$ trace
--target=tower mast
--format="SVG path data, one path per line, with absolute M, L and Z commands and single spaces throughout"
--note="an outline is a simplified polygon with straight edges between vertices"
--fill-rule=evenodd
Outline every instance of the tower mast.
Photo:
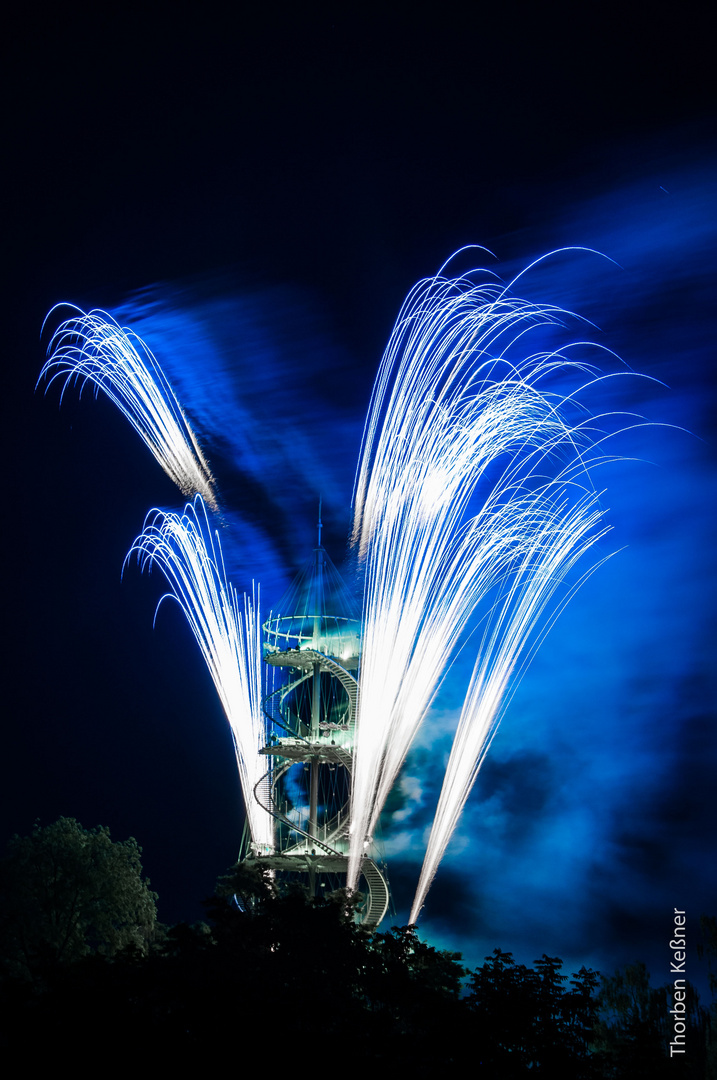
M 267 774 L 254 790 L 258 802 L 273 817 L 273 852 L 252 851 L 245 862 L 268 868 L 276 874 L 305 882 L 312 897 L 345 886 L 348 858 L 348 837 L 360 652 L 360 621 L 357 606 L 322 545 L 321 502 L 316 545 L 312 557 L 263 627 L 263 659 L 267 666 L 269 689 L 263 703 L 268 738 L 260 753 L 267 757 Z M 370 852 L 361 864 L 366 900 L 359 910 L 362 925 L 372 930 L 386 915 L 390 896 L 385 871 Z

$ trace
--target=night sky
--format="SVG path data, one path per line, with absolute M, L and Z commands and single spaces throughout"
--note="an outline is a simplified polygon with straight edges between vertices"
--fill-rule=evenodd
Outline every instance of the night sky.
M 2 763 L 2 840 L 62 814 L 139 839 L 164 922 L 201 918 L 200 902 L 237 854 L 244 816 L 229 731 L 195 644 L 178 611 L 165 604 L 152 626 L 162 581 L 121 565 L 151 506 L 181 509 L 182 499 L 125 421 L 107 401 L 33 389 L 44 358 L 43 317 L 60 300 L 112 311 L 150 343 L 191 419 L 219 481 L 222 542 L 233 581 L 243 589 L 260 580 L 266 605 L 278 599 L 313 547 L 319 494 L 324 499 L 325 545 L 339 566 L 346 557 L 352 483 L 373 378 L 400 305 L 409 288 L 466 243 L 490 248 L 480 259 L 506 280 L 543 253 L 573 245 L 597 249 L 619 265 L 582 251 L 554 256 L 520 281 L 525 297 L 563 305 L 596 325 L 570 324 L 572 338 L 596 340 L 646 377 L 620 376 L 585 404 L 639 414 L 652 421 L 614 440 L 618 461 L 597 477 L 613 530 L 597 554 L 620 551 L 585 585 L 549 636 L 511 705 L 428 899 L 420 929 L 435 944 L 461 950 L 473 965 L 498 945 L 528 963 L 544 952 L 605 971 L 642 958 L 658 984 L 667 980 L 673 907 L 688 910 L 689 977 L 700 978 L 694 943 L 700 914 L 717 912 L 715 777 L 715 327 L 716 214 L 713 63 L 698 6 L 635 21 L 602 5 L 594 17 L 458 5 L 384 10 L 277 6 L 266 16 L 122 13 L 81 17 L 59 10 L 16 29 L 6 42 L 5 350 L 6 354 L 6 700 Z M 383 830 L 398 923 L 406 923 L 444 764 L 472 661 L 467 655 L 446 680 L 386 812 Z

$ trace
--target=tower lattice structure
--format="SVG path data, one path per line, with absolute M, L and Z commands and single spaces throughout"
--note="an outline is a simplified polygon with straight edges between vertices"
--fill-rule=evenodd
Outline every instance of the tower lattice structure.
M 259 752 L 267 758 L 267 770 L 255 788 L 254 797 L 273 820 L 272 851 L 253 849 L 244 862 L 269 869 L 277 875 L 306 883 L 311 897 L 344 886 L 348 860 L 351 790 L 359 684 L 360 620 L 356 604 L 322 545 L 320 522 L 318 543 L 309 562 L 263 627 L 263 659 L 268 668 L 267 691 L 263 705 L 268 742 Z M 389 890 L 385 869 L 370 850 L 363 858 L 361 891 L 366 898 L 358 910 L 361 923 L 367 930 L 377 927 L 389 906 Z

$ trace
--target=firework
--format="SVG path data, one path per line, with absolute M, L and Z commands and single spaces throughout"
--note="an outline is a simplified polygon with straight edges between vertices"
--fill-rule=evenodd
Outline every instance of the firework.
M 439 276 L 417 283 L 402 307 L 380 367 L 365 426 L 355 485 L 352 539 L 364 577 L 363 624 L 350 813 L 348 888 L 355 888 L 383 806 L 444 676 L 460 651 L 478 640 L 478 653 L 459 720 L 411 914 L 415 921 L 503 714 L 534 652 L 574 592 L 601 560 L 570 585 L 573 568 L 606 532 L 599 497 L 590 480 L 592 467 L 605 460 L 598 423 L 579 404 L 580 393 L 555 390 L 558 378 L 572 371 L 587 385 L 604 378 L 594 366 L 575 359 L 573 348 L 529 351 L 532 332 L 562 325 L 570 314 L 555 306 L 522 300 L 491 278 Z M 210 530 L 206 507 L 216 508 L 212 476 L 172 390 L 147 345 L 101 311 L 77 312 L 55 331 L 41 378 L 84 384 L 103 390 L 127 417 L 182 492 L 196 496 L 181 515 L 153 510 L 131 550 L 143 568 L 160 567 L 197 640 L 230 723 L 255 855 L 272 852 L 271 798 L 266 726 L 261 704 L 261 629 L 258 596 L 239 598 L 227 579 L 218 535 Z
M 94 310 L 87 313 L 75 308 L 75 313 L 57 328 L 48 347 L 48 358 L 40 374 L 40 380 L 47 379 L 48 386 L 58 379 L 63 381 L 62 397 L 71 383 L 80 383 L 80 392 L 89 381 L 97 395 L 100 389 L 111 399 L 133 426 L 167 474 L 186 497 L 199 494 L 212 509 L 216 509 L 213 478 L 193 432 L 168 382 L 151 350 L 133 331 L 122 327 L 105 312 Z
M 456 738 L 416 902 L 419 909 L 510 693 L 535 644 L 562 606 L 555 593 L 570 569 L 606 530 L 599 526 L 602 513 L 587 470 L 601 459 L 592 421 L 580 412 L 574 397 L 549 392 L 555 377 L 569 368 L 594 381 L 596 369 L 552 350 L 526 354 L 526 334 L 538 327 L 561 325 L 568 312 L 513 297 L 502 284 L 438 277 L 420 282 L 410 293 L 400 313 L 379 370 L 366 423 L 355 488 L 353 539 L 365 577 L 362 650 L 353 793 L 349 887 L 356 887 L 362 856 L 371 842 L 380 811 L 444 675 L 482 609 L 487 623 Z
M 268 787 L 268 760 L 258 754 L 265 742 L 261 687 L 261 626 L 258 594 L 240 602 L 233 586 L 228 582 L 218 535 L 212 534 L 203 502 L 198 495 L 181 515 L 154 509 L 148 516 L 142 533 L 135 541 L 127 557 L 135 554 L 143 570 L 159 567 L 172 590 L 166 595 L 178 602 L 194 634 L 213 680 L 231 729 L 249 825 L 255 852 L 269 853 L 272 843 L 272 819 L 257 801 L 255 789 Z
M 524 524 L 525 534 L 517 548 L 517 565 L 512 567 L 489 614 L 451 751 L 410 917 L 411 924 L 417 919 L 440 862 L 498 726 L 522 674 L 545 634 L 578 587 L 598 566 L 592 566 L 551 611 L 547 622 L 540 620 L 572 567 L 609 529 L 599 526 L 602 516 L 596 494 L 586 494 L 571 507 L 565 490 L 558 486 L 558 493 L 552 502 L 547 491 L 541 492 L 531 512 L 526 508 Z

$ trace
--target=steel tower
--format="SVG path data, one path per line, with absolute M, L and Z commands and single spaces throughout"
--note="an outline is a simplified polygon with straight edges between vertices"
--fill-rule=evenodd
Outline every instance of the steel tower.
M 252 850 L 245 862 L 306 883 L 312 897 L 344 886 L 348 860 L 348 838 L 360 647 L 360 617 L 354 601 L 322 545 L 320 520 L 317 545 L 312 557 L 263 627 L 263 660 L 268 667 L 267 690 L 264 707 L 268 744 L 259 752 L 267 757 L 267 771 L 253 791 L 258 802 L 273 818 L 273 851 Z M 385 873 L 370 851 L 361 864 L 366 899 L 359 911 L 360 923 L 369 930 L 379 925 L 389 906 L 389 891 Z

